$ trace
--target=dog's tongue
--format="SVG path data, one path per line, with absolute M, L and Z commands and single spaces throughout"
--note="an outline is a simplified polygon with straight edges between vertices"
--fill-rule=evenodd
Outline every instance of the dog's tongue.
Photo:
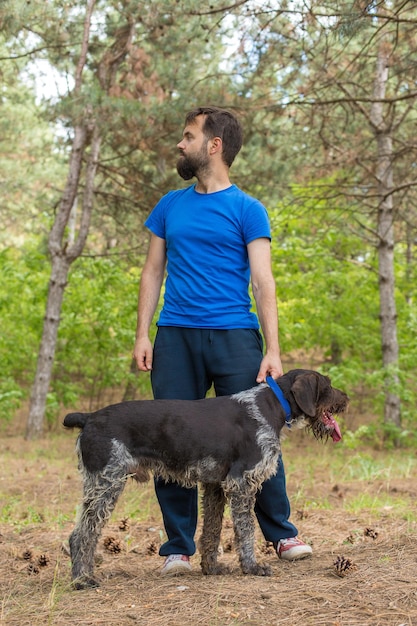
M 342 438 L 340 428 L 336 420 L 335 420 L 332 416 L 331 421 L 333 427 L 332 438 L 334 442 L 339 442 Z
M 339 442 L 342 438 L 341 432 L 338 424 L 331 413 L 326 413 L 325 416 L 325 423 L 327 428 L 332 429 L 332 431 L 331 436 L 334 442 Z

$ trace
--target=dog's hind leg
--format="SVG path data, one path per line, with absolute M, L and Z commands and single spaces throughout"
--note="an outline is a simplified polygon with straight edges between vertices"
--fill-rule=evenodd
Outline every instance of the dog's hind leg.
M 228 573 L 227 566 L 219 565 L 217 561 L 221 532 L 224 509 L 226 499 L 221 485 L 217 484 L 204 484 L 203 507 L 203 528 L 201 537 L 199 543 L 199 547 L 201 554 L 201 566 L 203 574 L 207 575 Z
M 86 478 L 83 502 L 77 523 L 69 539 L 72 567 L 73 586 L 77 589 L 82 589 L 94 587 L 98 587 L 99 583 L 93 578 L 94 560 L 96 546 L 102 530 L 112 513 L 119 497 L 123 490 L 126 480 L 126 475 L 120 477 L 110 484 L 100 473 Z
M 255 556 L 255 520 L 254 509 L 256 493 L 245 484 L 243 489 L 235 485 L 234 488 L 229 490 L 228 494 L 235 534 L 236 546 L 242 571 L 245 574 L 250 574 L 260 576 L 269 576 L 273 573 L 269 566 L 258 563 Z
M 77 589 L 82 589 L 100 586 L 93 576 L 95 550 L 102 530 L 114 510 L 116 503 L 124 488 L 128 477 L 125 465 L 118 463 L 117 453 L 115 453 L 105 468 L 99 472 L 89 472 L 84 467 L 84 492 L 82 506 L 78 516 L 76 525 L 69 539 L 70 550 L 72 565 L 72 574 L 73 586 Z

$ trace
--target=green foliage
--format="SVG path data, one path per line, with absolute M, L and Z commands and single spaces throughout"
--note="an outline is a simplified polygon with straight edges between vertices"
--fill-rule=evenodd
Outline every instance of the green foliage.
M 330 363 L 339 364 L 342 360 L 357 361 L 371 359 L 375 362 L 380 355 L 378 328 L 378 293 L 376 274 L 373 270 L 373 255 L 358 238 L 346 231 L 344 210 L 328 206 L 323 202 L 313 207 L 302 206 L 295 210 L 292 204 L 280 207 L 272 212 L 273 244 L 273 262 L 281 314 L 281 339 L 284 352 L 299 348 L 310 350 L 319 348 Z
M 414 427 L 410 429 L 400 428 L 392 424 L 388 424 L 380 420 L 373 423 L 361 426 L 355 431 L 345 431 L 343 440 L 345 444 L 349 449 L 356 450 L 372 447 L 375 449 L 382 449 L 391 450 L 395 448 L 417 448 L 417 435 Z
M 24 398 L 24 392 L 14 379 L 10 377 L 0 380 L 0 409 L 5 420 L 10 420 L 14 414 L 15 411 L 19 408 L 21 400 Z
M 9 246 L 14 242 L 21 244 L 26 236 L 30 237 L 34 233 L 44 233 L 48 228 L 59 188 L 65 175 L 62 154 L 59 150 L 51 127 L 43 118 L 43 114 L 35 99 L 33 92 L 25 82 L 16 76 L 16 68 L 14 64 L 2 63 L 0 91 L 0 182 L 2 193 L 0 247 Z M 6 54 L 6 49 L 2 44 L 0 35 L 0 53 Z
M 313 202 L 303 197 L 301 188 L 296 188 L 290 201 L 271 211 L 273 238 L 272 244 L 273 266 L 276 279 L 280 318 L 280 332 L 281 348 L 284 354 L 302 350 L 306 354 L 314 354 L 321 363 L 320 369 L 329 374 L 336 385 L 348 389 L 355 402 L 355 390 L 367 389 L 366 409 L 379 416 L 383 415 L 387 371 L 381 367 L 381 349 L 378 278 L 376 267 L 376 254 L 372 247 L 353 232 L 350 223 L 351 207 L 339 206 L 326 200 Z M 402 398 L 403 424 L 406 429 L 415 427 L 416 417 L 415 407 L 417 402 L 415 363 L 417 359 L 416 334 L 416 317 L 413 309 L 404 298 L 402 286 L 407 270 L 404 256 L 398 254 L 396 264 L 400 287 L 397 292 L 398 328 L 401 346 L 399 377 L 401 386 L 395 390 Z M 411 439 L 392 432 L 390 425 L 382 428 L 378 425 L 370 435 L 374 443 L 378 441 L 389 447 L 393 442 L 412 443 Z M 408 277 L 406 294 L 415 296 L 415 289 Z
M 10 248 L 0 251 L 0 274 L 2 278 L 0 282 L 0 317 L 2 321 L 2 331 L 0 335 L 0 368 L 2 372 L 2 378 L 0 386 L 0 410 L 3 418 L 10 419 L 22 399 L 26 397 L 36 363 L 39 337 L 41 332 L 48 272 L 44 257 L 36 247 L 28 246 L 21 250 Z
M 139 266 L 128 266 L 117 255 L 113 257 L 81 258 L 75 263 L 70 275 L 69 283 L 63 307 L 53 378 L 53 391 L 58 401 L 66 406 L 73 406 L 78 396 L 82 394 L 90 398 L 90 403 L 100 403 L 105 389 L 124 388 L 128 381 L 135 381 L 142 394 L 150 394 L 149 378 L 145 375 L 138 378 L 130 371 L 136 324 L 138 282 L 140 274 Z
M 136 322 L 137 296 L 140 267 L 127 265 L 118 257 L 79 258 L 71 273 L 62 313 L 53 378 L 47 404 L 47 414 L 50 422 L 56 417 L 63 406 L 74 407 L 82 396 L 89 397 L 91 406 L 100 402 L 106 389 L 118 389 L 119 399 L 130 379 L 141 395 L 151 395 L 148 375 L 137 377 L 130 369 Z M 41 334 L 49 272 L 47 259 L 34 243 L 20 250 L 8 249 L 0 252 L 0 316 L 2 320 L 2 332 L 0 336 L 0 367 L 3 373 L 0 388 L 0 409 L 2 418 L 10 419 L 21 400 L 28 396 L 34 373 Z

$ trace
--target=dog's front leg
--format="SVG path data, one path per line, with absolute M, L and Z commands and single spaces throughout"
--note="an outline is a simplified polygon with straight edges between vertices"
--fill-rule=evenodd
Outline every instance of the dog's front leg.
M 243 488 L 236 487 L 228 492 L 231 511 L 236 541 L 236 548 L 238 552 L 241 567 L 243 574 L 250 574 L 260 576 L 270 576 L 272 572 L 271 568 L 266 565 L 259 564 L 256 559 L 254 546 L 255 540 L 255 520 L 254 509 L 256 497 L 256 492 L 249 488 L 246 484 Z
M 218 484 L 204 484 L 203 507 L 203 513 L 204 517 L 202 534 L 199 543 L 199 547 L 201 554 L 201 566 L 203 574 L 207 575 L 222 574 L 229 572 L 227 566 L 219 565 L 217 561 L 225 502 L 225 496 L 222 487 Z

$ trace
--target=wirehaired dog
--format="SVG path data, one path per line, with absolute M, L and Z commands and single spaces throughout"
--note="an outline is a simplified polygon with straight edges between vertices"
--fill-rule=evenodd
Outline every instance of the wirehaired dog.
M 77 441 L 80 470 L 83 476 L 83 501 L 74 530 L 69 538 L 73 585 L 78 589 L 99 586 L 93 575 L 94 556 L 98 538 L 130 476 L 140 482 L 148 481 L 150 472 L 168 481 L 175 481 L 185 486 L 194 486 L 200 481 L 204 488 L 203 502 L 204 522 L 200 541 L 201 565 L 204 574 L 219 574 L 226 570 L 217 563 L 217 558 L 225 501 L 229 501 L 235 536 L 236 546 L 243 574 L 271 575 L 270 567 L 257 563 L 254 548 L 254 507 L 256 495 L 265 480 L 275 474 L 281 450 L 280 435 L 283 426 L 300 423 L 310 428 L 316 438 L 325 439 L 330 436 L 337 442 L 342 436 L 332 413 L 344 412 L 349 399 L 345 393 L 332 387 L 329 378 L 313 371 L 297 369 L 290 371 L 275 381 L 271 378 L 265 383 L 237 394 L 193 401 L 173 400 L 148 400 L 124 402 L 103 408 L 93 413 L 69 413 L 64 420 L 64 427 L 82 429 Z

